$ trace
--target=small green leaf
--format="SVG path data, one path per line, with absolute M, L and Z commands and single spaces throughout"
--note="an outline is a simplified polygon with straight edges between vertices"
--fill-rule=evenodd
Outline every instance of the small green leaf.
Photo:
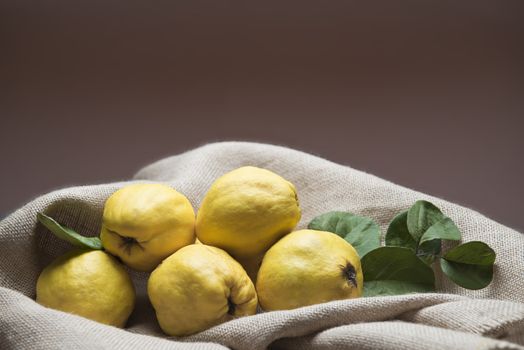
M 428 228 L 422 236 L 418 245 L 408 230 L 407 223 L 408 212 L 406 211 L 396 216 L 389 225 L 385 240 L 386 246 L 398 246 L 407 248 L 415 252 L 428 265 L 432 264 L 436 255 L 440 254 L 441 244 L 440 239 L 449 239 L 456 240 L 460 239 L 460 233 L 454 224 L 451 219 L 445 217 Z
M 76 246 L 95 250 L 99 250 L 103 249 L 101 241 L 98 237 L 85 237 L 79 234 L 71 229 L 61 225 L 50 217 L 42 213 L 37 213 L 38 221 L 51 231 L 54 235 L 63 240 L 67 241 Z
M 408 212 L 406 211 L 396 216 L 391 222 L 387 230 L 385 238 L 385 242 L 386 246 L 394 246 L 408 248 L 414 252 L 416 251 L 417 243 L 413 238 L 409 232 L 407 226 L 407 216 Z
M 309 223 L 308 228 L 311 229 L 332 232 L 343 238 L 351 244 L 357 251 L 360 257 L 362 257 L 372 250 L 380 246 L 380 228 L 372 219 L 355 215 L 350 213 L 334 211 L 326 213 L 316 217 Z
M 443 214 L 436 206 L 429 202 L 421 200 L 419 200 L 409 209 L 407 219 L 407 223 L 408 229 L 414 240 L 418 243 L 423 235 L 430 227 L 444 218 Z
M 331 211 L 333 212 L 328 212 L 320 215 L 316 217 L 309 223 L 308 228 L 309 229 L 326 231 L 336 233 L 340 235 L 338 232 L 336 232 L 337 227 L 342 220 L 343 222 L 345 218 L 354 216 L 352 214 L 347 212 L 335 211 Z
M 437 237 L 429 239 L 424 242 L 421 241 L 424 235 L 432 226 L 445 219 L 444 214 L 433 204 L 427 201 L 419 200 L 408 210 L 407 224 L 408 230 L 417 243 L 417 254 L 426 264 L 431 265 L 441 250 L 441 240 Z
M 437 239 L 452 240 L 461 240 L 461 234 L 458 228 L 450 218 L 446 217 L 431 226 L 425 231 L 420 240 L 419 244 L 422 245 L 427 242 Z
M 484 288 L 491 283 L 493 275 L 493 265 L 471 265 L 448 261 L 441 257 L 440 262 L 442 271 L 455 283 L 464 288 L 475 290 Z
M 496 257 L 495 252 L 485 243 L 477 241 L 473 241 L 458 246 L 452 249 L 445 255 L 440 260 L 442 270 L 452 281 L 461 286 L 468 289 L 480 289 L 486 287 L 492 281 L 493 275 L 493 267 Z
M 381 280 L 379 281 L 369 281 L 364 283 L 363 297 L 367 297 L 378 296 L 407 294 L 412 293 L 425 293 L 434 291 L 434 287 L 430 287 L 427 285 L 417 283 L 413 283 L 405 281 L 388 280 L 386 281 Z
M 428 241 L 423 245 L 419 245 L 416 252 L 417 256 L 428 265 L 431 265 L 435 261 L 436 257 L 440 254 L 441 250 L 441 239 L 436 239 L 434 240 Z
M 419 245 L 417 249 L 417 255 L 429 265 L 433 263 L 436 257 L 441 251 L 441 240 L 460 240 L 461 234 L 459 230 L 450 218 L 444 217 L 443 219 L 435 223 L 427 229 L 427 230 L 422 236 L 419 242 Z
M 483 242 L 479 241 L 471 241 L 458 246 L 448 251 L 443 258 L 447 260 L 461 263 L 481 265 L 491 265 L 495 262 L 496 254 L 493 249 Z
M 391 295 L 420 292 L 430 292 L 435 290 L 435 283 L 433 270 L 416 256 L 412 250 L 406 248 L 389 246 L 391 247 L 380 247 L 370 252 L 365 256 L 361 260 L 364 277 L 364 296 L 387 295 Z

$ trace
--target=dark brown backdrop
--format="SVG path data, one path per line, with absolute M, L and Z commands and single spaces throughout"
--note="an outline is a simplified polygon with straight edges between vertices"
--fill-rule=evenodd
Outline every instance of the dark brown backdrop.
M 524 176 L 523 151 L 524 74 L 524 1 L 512 1 L 258 1 L 43 1 L 1 0 L 0 5 L 0 111 L 1 115 L 0 148 L 1 163 L 0 213 L 6 214 L 36 195 L 63 186 L 127 179 L 141 166 L 167 155 L 177 153 L 210 141 L 238 139 L 271 142 L 298 148 L 375 174 L 401 184 L 470 206 L 512 227 L 524 229 L 522 180 Z

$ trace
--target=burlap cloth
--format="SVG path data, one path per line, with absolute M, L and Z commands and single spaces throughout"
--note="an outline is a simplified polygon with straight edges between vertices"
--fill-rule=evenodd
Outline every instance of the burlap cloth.
M 43 211 L 85 235 L 98 235 L 104 200 L 126 182 L 69 188 L 53 192 L 37 198 L 0 222 L 0 349 L 183 349 L 187 348 L 218 349 L 229 347 L 237 349 L 292 348 L 335 349 L 340 348 L 365 349 L 524 349 L 524 235 L 495 222 L 472 210 L 391 183 L 366 173 L 288 148 L 252 143 L 225 142 L 207 145 L 191 151 L 159 161 L 139 171 L 134 180 L 167 182 L 186 195 L 196 209 L 210 185 L 217 177 L 237 167 L 251 165 L 267 168 L 281 175 L 296 185 L 303 214 L 299 227 L 303 228 L 315 215 L 333 210 L 344 210 L 371 217 L 380 223 L 384 233 L 387 224 L 395 215 L 421 198 L 432 201 L 457 223 L 463 234 L 463 241 L 481 240 L 493 247 L 497 254 L 494 279 L 490 286 L 478 291 L 465 290 L 450 283 L 437 272 L 438 293 L 369 298 L 334 302 L 288 311 L 264 313 L 231 321 L 190 337 L 179 339 L 165 337 L 160 331 L 144 290 L 148 275 L 144 273 L 132 273 L 139 294 L 136 307 L 125 330 L 103 325 L 80 317 L 45 308 L 34 302 L 36 280 L 42 268 L 72 247 L 58 239 L 36 222 L 36 212 Z

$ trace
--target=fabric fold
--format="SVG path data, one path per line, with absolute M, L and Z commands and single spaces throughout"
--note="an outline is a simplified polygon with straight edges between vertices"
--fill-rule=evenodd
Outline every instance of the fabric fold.
M 67 188 L 49 193 L 35 199 L 0 222 L 0 349 L 148 349 L 181 349 L 190 348 L 213 349 L 232 348 L 236 349 L 295 348 L 313 349 L 336 348 L 381 349 L 523 349 L 524 337 L 524 235 L 467 208 L 399 186 L 375 176 L 298 151 L 278 146 L 244 142 L 221 142 L 207 145 L 154 163 L 140 170 L 132 181 Z M 104 202 L 114 191 L 131 182 L 164 182 L 185 194 L 196 210 L 212 182 L 222 174 L 243 165 L 252 165 L 273 170 L 296 185 L 303 216 L 297 228 L 304 228 L 313 217 L 331 210 L 347 211 L 374 218 L 384 233 L 390 220 L 417 200 L 424 199 L 433 202 L 459 226 L 464 241 L 481 240 L 490 245 L 497 254 L 493 282 L 485 289 L 474 291 L 455 286 L 436 269 L 437 293 L 368 298 L 332 302 L 293 310 L 263 313 L 227 322 L 195 335 L 180 339 L 168 338 L 160 331 L 146 293 L 147 273 L 130 272 L 138 293 L 138 302 L 125 330 L 110 327 L 83 318 L 42 307 L 34 301 L 36 280 L 42 269 L 54 259 L 72 248 L 68 243 L 61 241 L 36 221 L 36 212 L 44 212 L 63 224 L 89 236 L 98 236 Z

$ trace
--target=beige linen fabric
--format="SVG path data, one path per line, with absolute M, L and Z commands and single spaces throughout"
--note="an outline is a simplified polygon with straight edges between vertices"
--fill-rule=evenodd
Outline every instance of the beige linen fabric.
M 125 330 L 103 325 L 80 317 L 45 308 L 34 302 L 36 280 L 41 270 L 55 258 L 72 248 L 69 244 L 58 239 L 36 222 L 36 213 L 42 211 L 85 235 L 98 235 L 103 204 L 108 195 L 129 182 L 69 188 L 46 194 L 29 203 L 0 222 L 0 349 L 225 349 L 264 349 L 268 347 L 279 349 L 301 348 L 308 349 L 524 349 L 524 235 L 491 220 L 472 210 L 391 183 L 366 173 L 288 148 L 262 144 L 241 142 L 226 142 L 207 145 L 157 162 L 140 170 L 133 181 L 158 181 L 167 183 L 188 196 L 196 210 L 210 185 L 217 177 L 237 167 L 251 165 L 268 168 L 296 184 L 303 215 L 299 228 L 303 228 L 315 215 L 333 210 L 349 211 L 374 218 L 384 230 L 391 219 L 419 199 L 431 200 L 458 224 L 463 234 L 463 241 L 482 240 L 494 248 L 497 254 L 494 279 L 490 287 L 477 291 L 469 291 L 456 286 L 437 273 L 437 293 L 359 299 L 333 302 L 294 310 L 264 313 L 231 321 L 190 337 L 179 339 L 165 337 L 160 331 L 145 291 L 148 274 L 131 272 L 138 292 L 137 305 Z

